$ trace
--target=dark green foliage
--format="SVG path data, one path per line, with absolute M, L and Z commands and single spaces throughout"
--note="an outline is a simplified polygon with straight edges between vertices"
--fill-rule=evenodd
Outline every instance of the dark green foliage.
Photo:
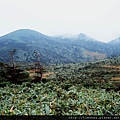
M 25 81 L 29 79 L 29 73 L 28 72 L 24 72 L 26 71 L 20 68 L 16 68 L 18 67 L 16 66 L 15 70 L 13 66 L 7 65 L 8 66 L 4 66 L 0 67 L 1 69 L 0 70 L 0 74 L 1 80 L 7 81 L 15 83 L 22 83 L 20 82 Z M 15 75 L 14 73 L 15 71 Z
M 104 115 L 108 114 L 109 115 L 120 115 L 119 110 L 119 100 L 120 102 L 119 92 L 117 92 L 111 91 L 107 92 L 98 88 L 96 89 L 87 88 L 83 87 L 79 84 L 74 85 L 70 83 L 68 84 L 71 85 L 66 92 L 66 88 L 62 87 L 67 83 L 60 83 L 60 81 L 58 86 L 58 81 L 54 81 L 52 80 L 50 81 L 46 83 L 36 83 L 25 82 L 20 85 L 7 84 L 6 87 L 1 87 L 0 90 L 0 100 L 3 102 L 0 102 L 0 114 L 3 115 Z
M 116 81 L 110 80 L 114 77 L 120 77 L 120 69 L 117 68 L 117 65 L 119 65 L 120 65 L 119 61 L 119 57 L 118 60 L 110 59 L 111 60 L 100 61 L 92 63 L 85 63 L 69 64 L 59 65 L 54 67 L 54 71 L 58 74 L 56 74 L 56 79 L 57 79 L 62 82 L 67 81 L 68 81 L 73 84 L 81 84 L 81 86 L 83 86 L 87 88 L 95 88 L 100 87 L 101 89 L 112 90 L 116 90 L 115 85 L 120 83 L 119 81 Z M 115 64 L 109 62 L 113 60 L 118 62 Z M 108 65 L 108 67 L 103 66 L 106 65 Z M 113 66 L 112 68 L 112 65 L 116 65 L 116 66 Z M 119 89 L 120 88 L 116 89 L 119 90 Z M 109 67 L 110 65 L 111 67 Z M 104 63 L 105 61 L 105 64 Z
M 23 80 L 24 82 L 21 82 L 21 85 L 17 84 L 11 84 L 5 76 L 0 76 L 0 100 L 3 102 L 0 102 L 0 114 L 3 115 L 59 115 L 120 115 L 120 94 L 120 81 L 111 81 L 111 77 L 120 77 L 120 70 L 116 68 L 118 66 L 119 58 L 117 62 L 113 62 L 117 60 L 108 60 L 91 63 L 87 63 L 65 64 L 61 64 L 57 65 L 55 64 L 49 65 L 45 67 L 48 72 L 53 71 L 55 73 L 44 80 L 40 81 L 38 82 L 34 83 L 33 80 L 25 82 L 28 77 L 29 80 L 28 74 L 25 70 L 20 68 L 21 67 L 16 68 L 16 81 Z M 5 67 L 1 62 L 0 72 L 4 72 L 9 77 L 13 71 L 13 67 L 8 65 Z M 114 63 L 118 64 L 116 66 L 112 66 L 116 64 Z M 104 79 L 104 82 L 100 81 Z
M 16 66 L 15 59 L 14 57 L 16 52 L 16 49 L 11 50 L 13 51 L 9 51 L 9 53 L 11 57 L 11 65 L 3 63 L 0 63 L 0 69 L 1 77 L 6 79 L 8 81 L 15 83 L 22 83 L 20 82 L 24 81 L 29 78 L 29 74 L 22 69 L 18 67 L 20 66 Z

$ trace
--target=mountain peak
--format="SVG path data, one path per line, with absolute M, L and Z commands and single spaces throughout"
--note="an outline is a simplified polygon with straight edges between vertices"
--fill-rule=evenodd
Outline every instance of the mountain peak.
M 43 34 L 38 32 L 34 30 L 28 29 L 19 29 L 17 30 L 12 32 L 8 34 L 5 35 L 11 35 L 9 34 L 13 35 L 16 34 L 19 35 L 24 35 L 33 34 L 37 34 L 41 35 L 39 34 L 43 35 Z
M 117 38 L 109 42 L 109 44 L 120 44 L 120 37 Z
M 86 36 L 86 34 L 82 33 L 77 34 L 80 36 Z
M 85 39 L 87 38 L 91 38 L 83 33 L 81 33 L 77 35 L 77 37 Z
M 93 38 L 83 33 L 81 33 L 77 35 L 76 38 L 77 39 L 88 41 L 98 41 Z
M 50 37 L 34 30 L 28 29 L 20 29 L 15 31 L 14 31 L 5 35 L 0 37 L 1 38 L 3 38 L 8 39 L 6 38 L 13 39 L 19 39 L 21 37 L 25 37 L 38 38 L 43 38 Z
M 87 38 L 88 39 L 92 38 L 88 36 L 83 33 L 81 33 L 76 35 L 74 34 L 69 34 L 59 35 L 56 37 L 60 37 L 64 39 L 65 38 L 78 39 L 78 38 L 85 39 Z

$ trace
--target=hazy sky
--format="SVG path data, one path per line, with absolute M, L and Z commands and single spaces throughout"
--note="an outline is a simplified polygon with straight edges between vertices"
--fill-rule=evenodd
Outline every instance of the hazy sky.
M 47 35 L 52 35 L 71 34 L 75 34 L 84 33 L 100 41 L 104 41 L 106 42 L 114 39 L 118 37 L 120 37 L 120 0 L 0 0 L 0 36 L 4 35 L 15 30 L 24 28 L 27 29 L 32 29 Z

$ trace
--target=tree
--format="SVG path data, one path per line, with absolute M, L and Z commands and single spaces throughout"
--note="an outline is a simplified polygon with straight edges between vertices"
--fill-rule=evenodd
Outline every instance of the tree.
M 4 76 L 3 77 L 9 81 L 12 82 L 17 83 L 21 83 L 23 81 L 28 80 L 29 76 L 29 73 L 20 68 L 20 66 L 16 66 L 14 58 L 14 55 L 16 51 L 16 49 L 15 49 L 11 51 L 9 51 L 9 55 L 10 54 L 12 60 L 10 61 L 12 61 L 12 65 L 4 65 Z
M 12 60 L 13 72 L 13 76 L 15 80 L 16 70 L 16 65 L 14 59 L 14 55 L 16 51 L 16 49 L 15 49 L 11 51 L 9 51 L 10 56 L 11 54 Z
M 41 82 L 42 80 L 42 74 L 43 70 L 40 60 L 40 56 L 38 52 L 34 52 L 35 56 L 37 60 L 35 63 L 36 70 L 35 71 L 37 74 L 36 78 L 40 80 Z

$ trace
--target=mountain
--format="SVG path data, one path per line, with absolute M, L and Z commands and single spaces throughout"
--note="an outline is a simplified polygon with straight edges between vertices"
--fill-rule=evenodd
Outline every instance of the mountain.
M 114 52 L 113 56 L 119 56 L 120 54 L 120 37 L 117 38 L 107 43 L 111 46 L 111 49 L 112 47 Z
M 6 61 L 10 60 L 10 56 L 8 52 L 9 51 L 13 51 L 11 50 L 16 49 L 17 51 L 15 55 L 15 60 L 18 61 L 26 61 L 31 62 L 29 61 L 34 61 L 34 51 L 40 52 L 39 53 L 41 62 L 46 63 L 64 63 L 75 62 L 94 61 L 100 59 L 106 58 L 106 57 L 111 55 L 112 53 L 113 55 L 113 49 L 110 44 L 100 42 L 82 33 L 72 36 L 48 36 L 33 30 L 27 29 L 20 29 L 0 37 L 0 61 Z
M 76 46 L 76 45 L 80 47 L 93 52 L 97 52 L 107 54 L 109 57 L 112 53 L 112 49 L 110 45 L 109 44 L 98 41 L 93 38 L 90 37 L 82 33 L 81 33 L 77 35 L 75 35 L 69 36 L 71 35 L 67 36 L 62 36 L 56 37 L 56 40 L 60 42 L 67 43 L 68 44 L 69 43 Z
M 55 41 L 53 41 L 51 37 L 46 35 L 44 35 L 36 31 L 27 29 L 22 29 L 15 31 L 4 36 L 0 37 L 0 48 L 1 60 L 7 61 L 8 60 L 8 56 L 11 56 L 8 53 L 8 51 L 15 49 L 17 50 L 16 56 L 16 60 L 19 61 L 33 61 L 33 55 L 34 51 L 40 52 L 40 53 L 42 60 L 43 61 L 52 62 L 53 58 L 56 58 L 56 60 L 59 60 L 59 56 L 61 58 L 61 62 L 63 58 L 64 60 L 63 56 L 58 55 L 52 48 L 53 47 L 55 48 L 57 44 Z
M 118 45 L 119 44 L 120 46 L 120 37 L 118 37 L 118 38 L 113 40 L 109 42 L 109 44 L 114 45 Z

